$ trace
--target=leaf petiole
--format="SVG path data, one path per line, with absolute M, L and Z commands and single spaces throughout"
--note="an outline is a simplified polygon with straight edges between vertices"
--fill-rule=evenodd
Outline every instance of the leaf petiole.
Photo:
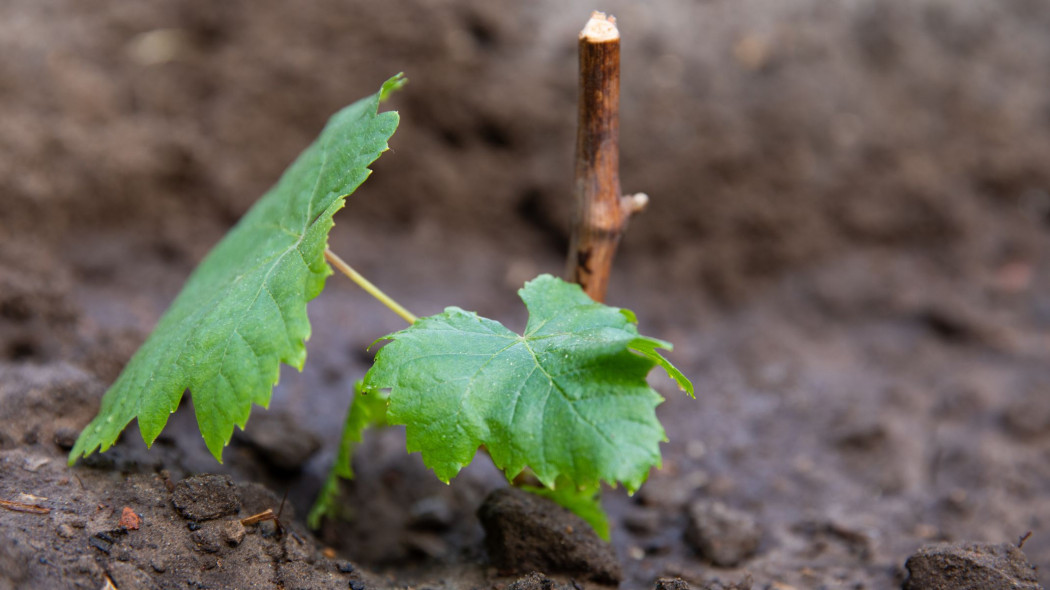
M 418 318 L 403 307 L 355 270 L 331 250 L 326 248 L 324 252 L 325 258 L 337 269 L 344 274 L 369 294 L 382 303 L 395 313 L 404 319 L 410 324 L 414 324 Z

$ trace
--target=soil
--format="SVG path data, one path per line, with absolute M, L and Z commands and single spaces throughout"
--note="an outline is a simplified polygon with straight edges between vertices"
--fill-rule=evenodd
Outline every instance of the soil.
M 315 323 L 305 372 L 285 371 L 268 410 L 259 409 L 217 465 L 206 452 L 187 400 L 150 451 L 132 429 L 114 449 L 67 468 L 63 457 L 108 385 L 153 326 L 196 263 L 316 134 L 329 114 L 403 70 L 412 82 L 391 101 L 403 123 L 372 177 L 339 215 L 329 243 L 336 251 L 420 316 L 455 304 L 520 327 L 525 317 L 514 292 L 527 277 L 561 270 L 568 236 L 575 118 L 575 36 L 593 6 L 579 2 L 310 2 L 179 0 L 161 3 L 13 0 L 0 6 L 0 497 L 38 509 L 0 511 L 0 588 L 101 588 L 108 578 L 117 588 L 300 587 L 554 588 L 592 586 L 584 577 L 501 572 L 489 560 L 476 510 L 504 481 L 482 455 L 448 487 L 425 470 L 396 428 L 369 434 L 354 458 L 357 478 L 343 489 L 347 518 L 308 532 L 301 522 L 333 458 L 352 387 L 370 363 L 369 342 L 401 327 L 400 320 L 337 276 L 309 309 Z M 687 400 L 661 375 L 651 381 L 668 399 L 658 410 L 668 432 L 664 465 L 633 498 L 616 489 L 604 494 L 624 588 L 893 588 L 905 583 L 907 558 L 935 541 L 1018 545 L 1044 588 L 1050 583 L 1050 162 L 1050 4 L 1029 0 L 988 3 L 938 0 L 617 2 L 601 7 L 617 16 L 623 36 L 622 180 L 625 191 L 647 191 L 651 207 L 628 228 L 611 281 L 609 303 L 637 311 L 644 332 L 676 343 L 672 359 L 696 382 L 698 400 Z M 205 473 L 222 475 L 178 502 L 211 501 L 199 513 L 176 508 L 175 492 Z M 245 525 L 240 520 L 269 508 L 281 519 Z

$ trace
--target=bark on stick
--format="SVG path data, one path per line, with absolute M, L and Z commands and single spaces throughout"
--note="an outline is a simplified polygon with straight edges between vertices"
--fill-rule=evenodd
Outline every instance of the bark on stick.
M 615 251 L 630 215 L 644 207 L 648 197 L 642 194 L 621 197 L 618 167 L 620 36 L 614 18 L 595 11 L 579 36 L 579 101 L 574 188 L 576 205 L 567 269 L 570 280 L 579 283 L 590 297 L 599 302 L 604 300 Z

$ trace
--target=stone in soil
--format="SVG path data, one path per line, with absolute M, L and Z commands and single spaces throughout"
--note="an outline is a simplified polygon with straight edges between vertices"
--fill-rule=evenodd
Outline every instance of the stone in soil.
M 997 544 L 962 543 L 948 544 L 925 545 L 907 560 L 905 566 L 910 575 L 903 585 L 903 590 L 1042 590 L 1037 578 L 1035 569 L 1027 560 L 1023 552 L 1015 546 L 1007 543 Z
M 477 511 L 486 536 L 486 544 L 491 561 L 499 570 L 521 573 L 540 571 L 578 576 L 604 584 L 618 584 L 622 576 L 620 566 L 610 545 L 602 541 L 588 524 L 570 511 L 547 499 L 513 488 L 502 488 L 491 493 Z
M 731 567 L 737 566 L 756 552 L 761 538 L 761 530 L 755 519 L 748 514 L 728 507 L 720 502 L 707 500 L 696 500 L 688 508 L 689 522 L 686 532 L 686 540 L 694 547 L 701 557 L 709 561 L 716 566 Z
M 240 509 L 240 501 L 237 489 L 228 475 L 204 474 L 187 477 L 176 484 L 172 497 L 172 502 L 182 516 L 189 520 L 197 522 L 210 520 L 237 513 Z

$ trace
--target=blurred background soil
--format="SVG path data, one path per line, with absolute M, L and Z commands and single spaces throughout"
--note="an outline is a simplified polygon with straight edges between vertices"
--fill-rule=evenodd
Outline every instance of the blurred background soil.
M 4 391 L 0 454 L 37 453 L 60 464 L 68 437 L 95 415 L 98 397 L 155 324 L 195 264 L 313 138 L 331 113 L 403 70 L 411 82 L 389 102 L 403 122 L 372 176 L 337 217 L 331 247 L 418 315 L 456 304 L 520 328 L 525 319 L 514 290 L 538 272 L 561 273 L 568 236 L 575 126 L 576 34 L 594 7 L 616 14 L 623 37 L 621 156 L 623 188 L 650 194 L 650 208 L 633 221 L 622 244 L 608 301 L 637 311 L 643 332 L 676 343 L 672 358 L 697 384 L 698 401 L 688 401 L 662 376 L 652 382 L 669 400 L 660 410 L 669 434 L 664 468 L 632 499 L 618 489 L 605 495 L 628 588 L 647 588 L 661 575 L 679 575 L 697 585 L 750 578 L 757 587 L 885 588 L 900 583 L 903 561 L 922 544 L 938 540 L 1012 542 L 1032 530 L 1024 551 L 1050 583 L 1050 115 L 1050 4 L 1036 0 L 966 1 L 932 0 L 734 0 L 626 2 L 343 1 L 277 2 L 16 0 L 0 4 L 0 387 Z M 113 487 L 100 473 L 225 472 L 241 482 L 262 481 L 304 514 L 332 459 L 353 383 L 369 366 L 367 345 L 402 322 L 338 276 L 310 307 L 314 328 L 305 372 L 284 371 L 269 411 L 258 410 L 219 466 L 208 458 L 186 403 L 150 454 L 133 431 L 101 462 L 76 468 Z M 481 458 L 449 488 L 431 478 L 394 429 L 369 437 L 355 459 L 359 479 L 345 487 L 350 523 L 326 523 L 318 540 L 354 562 L 402 579 L 432 581 L 484 560 L 474 509 L 502 480 Z M 683 541 L 690 505 L 716 499 L 749 515 L 763 530 L 758 554 L 735 568 L 714 568 Z M 34 470 L 0 475 L 0 495 L 61 496 L 61 489 L 31 489 Z M 420 502 L 445 505 L 448 522 L 420 533 L 411 522 Z M 76 579 L 77 569 L 29 570 L 25 579 Z M 0 529 L 26 533 L 25 515 L 4 512 Z M 288 439 L 300 441 L 298 456 L 280 456 Z

